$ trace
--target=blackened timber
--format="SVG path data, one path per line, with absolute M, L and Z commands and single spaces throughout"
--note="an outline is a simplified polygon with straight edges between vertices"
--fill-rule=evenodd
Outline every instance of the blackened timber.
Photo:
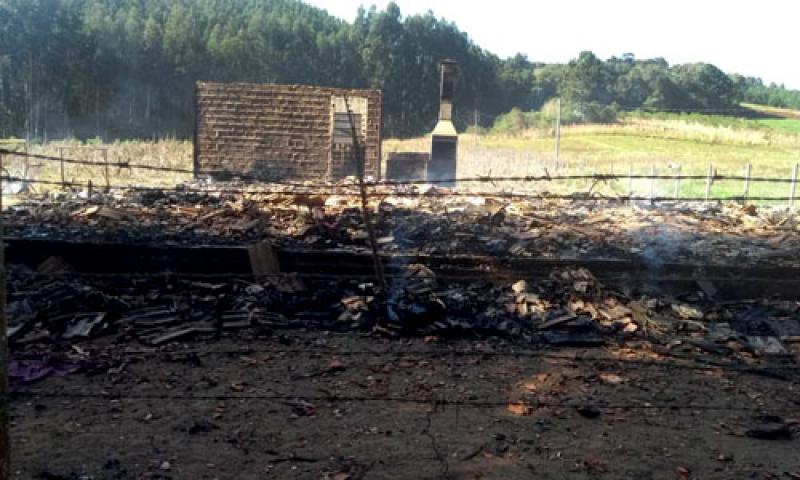
M 656 267 L 639 259 L 556 259 L 471 256 L 446 256 L 381 254 L 381 260 L 388 277 L 406 274 L 406 266 L 415 263 L 427 265 L 441 279 L 463 280 L 514 281 L 520 279 L 545 279 L 554 269 L 587 268 L 601 281 L 616 288 L 673 292 L 702 291 L 697 281 L 715 286 L 719 300 L 778 296 L 789 299 L 800 299 L 800 268 L 772 266 L 710 265 L 663 263 Z M 247 246 L 175 246 L 98 243 L 79 243 L 57 240 L 6 238 L 7 263 L 26 265 L 34 269 L 51 257 L 60 257 L 78 273 L 134 274 L 167 272 L 210 275 L 235 274 L 244 277 L 253 275 Z M 275 252 L 281 272 L 336 277 L 374 278 L 373 256 L 369 253 L 338 250 L 293 250 L 276 248 Z
M 146 273 L 167 271 L 196 274 L 215 273 L 240 273 L 244 275 L 252 273 L 247 247 L 183 246 L 159 246 L 113 243 L 92 243 L 37 239 L 6 239 L 8 264 L 22 264 L 35 268 L 50 257 L 60 257 L 80 273 Z

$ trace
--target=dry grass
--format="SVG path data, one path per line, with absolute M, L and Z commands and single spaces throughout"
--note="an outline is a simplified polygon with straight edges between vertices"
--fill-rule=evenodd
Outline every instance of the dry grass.
M 621 124 L 613 125 L 581 125 L 567 127 L 561 131 L 566 135 L 634 135 L 645 137 L 706 143 L 716 145 L 769 146 L 792 148 L 800 148 L 800 136 L 790 134 L 769 129 L 744 129 L 731 126 L 717 126 L 684 120 L 664 120 L 633 117 L 628 117 L 623 119 Z
M 709 125 L 682 120 L 628 119 L 617 125 L 593 125 L 563 127 L 559 162 L 555 162 L 555 142 L 551 131 L 532 130 L 515 137 L 493 135 L 483 136 L 479 141 L 472 135 L 461 135 L 457 176 L 461 178 L 481 176 L 518 176 L 552 174 L 579 175 L 596 173 L 622 175 L 619 180 L 593 184 L 588 181 L 567 181 L 531 184 L 503 183 L 481 186 L 485 188 L 542 191 L 566 193 L 593 191 L 611 195 L 632 193 L 642 195 L 673 196 L 677 189 L 674 180 L 627 180 L 626 175 L 647 175 L 654 171 L 660 175 L 705 175 L 710 164 L 719 175 L 741 176 L 750 162 L 752 176 L 790 178 L 793 165 L 800 160 L 800 135 L 761 128 L 744 129 Z M 402 140 L 385 141 L 384 152 L 428 151 L 429 138 Z M 789 184 L 763 183 L 750 183 L 749 196 L 788 196 Z M 741 195 L 745 189 L 742 181 L 720 181 L 713 185 L 711 195 L 721 197 Z M 677 186 L 680 196 L 702 197 L 705 192 L 705 180 L 684 180 Z
M 560 162 L 555 162 L 555 148 L 552 131 L 532 130 L 515 137 L 461 135 L 457 177 L 466 178 L 482 176 L 577 175 L 597 173 L 621 175 L 619 179 L 597 184 L 584 180 L 532 183 L 497 182 L 492 184 L 461 184 L 465 190 L 503 190 L 569 193 L 592 191 L 608 194 L 674 195 L 677 183 L 672 180 L 627 180 L 627 174 L 646 175 L 654 171 L 662 175 L 705 175 L 710 164 L 721 175 L 742 175 L 746 164 L 751 163 L 753 176 L 789 178 L 794 164 L 800 160 L 800 135 L 762 128 L 748 129 L 709 125 L 680 119 L 653 119 L 629 117 L 617 125 L 590 125 L 565 127 L 562 131 Z M 84 145 L 75 142 L 32 147 L 32 153 L 102 162 L 105 151 L 110 164 L 126 162 L 184 169 L 192 169 L 192 147 L 189 141 L 165 140 L 156 142 L 119 142 L 103 145 Z M 115 185 L 142 185 L 169 187 L 190 179 L 192 174 L 159 172 L 112 167 L 109 171 L 108 183 Z M 5 157 L 5 166 L 11 175 L 59 182 L 61 178 L 59 163 L 32 159 L 26 163 L 21 157 Z M 99 188 L 106 184 L 105 169 L 101 166 L 67 165 L 65 169 L 65 181 L 83 184 L 91 180 Z M 384 141 L 384 159 L 392 152 L 429 151 L 430 138 Z M 783 196 L 788 194 L 789 184 L 750 183 L 750 196 Z M 733 196 L 742 194 L 743 182 L 718 182 L 713 186 L 712 196 Z M 705 189 L 705 180 L 681 181 L 678 190 L 681 196 L 703 196 Z M 58 187 L 38 187 L 38 192 Z
M 118 142 L 100 145 L 88 145 L 73 141 L 31 146 L 29 152 L 33 154 L 94 162 L 100 164 L 96 166 L 64 163 L 64 180 L 69 183 L 87 184 L 91 180 L 93 184 L 99 188 L 107 184 L 116 185 L 144 185 L 160 187 L 172 187 L 191 178 L 191 174 L 176 172 L 164 172 L 111 166 L 108 170 L 102 165 L 106 160 L 110 165 L 128 162 L 138 164 L 187 170 L 192 170 L 192 142 L 173 140 L 164 140 L 155 142 Z M 61 181 L 61 164 L 57 161 L 31 158 L 26 160 L 23 156 L 5 155 L 4 165 L 10 176 L 57 182 Z M 55 189 L 58 186 L 44 185 L 35 185 L 35 191 L 41 192 Z M 15 150 L 21 152 L 25 149 L 20 144 Z

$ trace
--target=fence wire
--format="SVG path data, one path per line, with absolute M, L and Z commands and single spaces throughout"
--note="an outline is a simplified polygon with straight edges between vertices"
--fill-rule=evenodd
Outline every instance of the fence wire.
M 710 175 L 597 173 L 587 174 L 557 174 L 494 176 L 458 177 L 424 180 L 396 180 L 364 181 L 365 185 L 370 187 L 428 185 L 463 183 L 545 182 L 581 180 L 604 181 L 639 180 L 708 180 L 712 182 L 726 181 L 776 183 L 796 183 L 797 179 L 782 177 L 772 177 L 733 175 L 725 175 L 714 172 Z M 257 181 L 276 185 L 309 188 L 358 187 L 358 182 L 327 183 L 289 182 L 240 173 L 232 173 L 224 171 L 186 169 L 125 162 L 100 162 L 27 153 L 20 153 L 0 148 L 0 154 L 3 154 L 63 163 L 84 165 L 96 167 L 110 167 L 124 169 L 136 169 L 165 172 L 191 174 L 199 176 L 217 176 L 246 181 Z M 81 182 L 63 182 L 53 181 L 54 185 L 64 184 L 71 186 Z
M 486 197 L 503 199 L 555 200 L 574 201 L 649 202 L 653 203 L 676 202 L 696 203 L 701 202 L 794 201 L 795 196 L 759 196 L 741 195 L 710 197 L 629 195 L 625 194 L 611 195 L 598 192 L 592 192 L 567 194 L 507 192 L 500 191 L 494 192 L 472 192 L 444 190 L 432 190 L 430 191 L 393 191 L 389 192 L 373 191 L 365 192 L 369 198 L 387 198 L 391 197 L 406 198 L 463 198 Z M 92 183 L 92 187 L 99 192 L 104 188 L 108 190 L 169 193 L 178 194 L 219 195 L 298 195 L 359 196 L 360 192 L 340 190 L 343 188 L 354 187 L 349 185 L 340 187 L 328 185 L 329 190 L 321 190 L 303 184 L 303 190 L 232 188 L 200 188 L 177 186 L 172 188 L 147 186 L 110 184 L 104 186 Z M 81 182 L 66 182 L 42 180 L 33 180 L 12 176 L 1 176 L 0 180 L 7 182 L 18 182 L 39 185 L 49 185 L 85 189 L 88 184 Z M 625 177 L 602 175 L 573 176 L 572 178 L 592 179 L 596 182 L 608 181 L 612 179 L 628 179 Z M 491 179 L 480 179 L 490 183 L 496 181 Z M 642 176 L 639 178 L 660 178 L 651 176 Z M 677 177 L 665 177 L 673 180 Z

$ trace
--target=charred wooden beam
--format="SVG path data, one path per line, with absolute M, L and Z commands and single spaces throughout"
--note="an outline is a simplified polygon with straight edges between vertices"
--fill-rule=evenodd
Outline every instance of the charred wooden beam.
M 546 279 L 554 269 L 587 268 L 601 281 L 616 288 L 652 291 L 681 292 L 706 290 L 703 286 L 713 285 L 718 299 L 734 299 L 764 297 L 800 298 L 800 269 L 792 267 L 666 263 L 655 265 L 636 259 L 553 259 L 475 256 L 449 256 L 381 254 L 387 276 L 402 275 L 410 264 L 424 264 L 442 279 L 504 281 L 521 279 Z M 60 257 L 78 272 L 125 274 L 168 272 L 189 274 L 252 275 L 251 257 L 247 246 L 175 246 L 98 243 L 77 243 L 68 241 L 6 238 L 8 262 L 36 268 L 51 257 Z M 275 254 L 281 272 L 295 272 L 301 275 L 326 275 L 332 277 L 374 277 L 373 259 L 369 252 L 297 250 L 275 248 Z

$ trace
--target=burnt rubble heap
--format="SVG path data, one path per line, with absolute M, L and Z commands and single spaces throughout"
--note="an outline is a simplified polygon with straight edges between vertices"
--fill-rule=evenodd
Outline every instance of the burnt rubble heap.
M 639 258 L 645 261 L 734 264 L 780 264 L 787 267 L 800 265 L 795 253 L 800 245 L 800 219 L 787 209 L 734 205 L 630 205 L 612 201 L 561 202 L 527 198 L 523 199 L 462 195 L 448 196 L 451 191 L 428 186 L 401 187 L 373 186 L 370 206 L 375 209 L 379 247 L 382 252 L 444 255 L 461 254 L 549 258 Z M 226 188 L 244 188 L 239 184 L 216 184 L 207 192 L 196 192 L 209 185 L 197 183 L 191 190 L 159 191 L 117 191 L 92 195 L 59 193 L 41 200 L 33 198 L 4 212 L 7 235 L 11 237 L 140 244 L 241 245 L 271 239 L 277 246 L 298 249 L 341 249 L 366 252 L 368 240 L 354 187 L 332 186 L 323 194 L 279 185 L 258 187 L 272 193 L 220 193 Z
M 429 186 L 399 187 L 371 186 L 370 206 L 376 213 L 377 243 L 390 268 L 387 289 L 380 290 L 369 275 L 352 278 L 293 274 L 192 276 L 166 273 L 93 275 L 77 273 L 65 260 L 53 256 L 35 269 L 11 264 L 8 285 L 9 339 L 13 351 L 12 378 L 21 382 L 98 365 L 98 359 L 129 343 L 157 349 L 179 348 L 185 341 L 200 342 L 231 336 L 244 340 L 295 330 L 361 332 L 392 337 L 489 338 L 530 346 L 636 346 L 670 355 L 724 356 L 726 361 L 758 362 L 761 357 L 792 358 L 800 345 L 800 307 L 797 303 L 766 299 L 723 302 L 714 297 L 713 284 L 684 288 L 682 294 L 655 293 L 641 285 L 630 285 L 621 291 L 605 286 L 585 268 L 565 267 L 525 280 L 480 275 L 480 268 L 466 276 L 447 276 L 448 269 L 433 271 L 421 263 L 424 254 L 454 259 L 459 256 L 486 255 L 496 258 L 613 259 L 706 264 L 799 266 L 796 252 L 800 244 L 800 219 L 788 210 L 736 205 L 667 205 L 659 208 L 601 200 L 567 202 L 472 195 Z M 285 186 L 259 186 L 257 191 L 224 193 L 225 188 L 248 188 L 240 184 L 199 184 L 170 191 L 113 191 L 88 197 L 83 193 L 60 193 L 44 198 L 31 198 L 3 212 L 7 236 L 23 239 L 49 239 L 141 245 L 251 245 L 264 240 L 294 251 L 368 252 L 368 241 L 357 192 L 353 186 L 333 185 L 324 192 Z
M 71 275 L 63 264 L 61 276 L 43 276 L 22 267 L 12 267 L 9 279 L 9 336 L 14 354 L 16 376 L 25 382 L 68 368 L 80 368 L 81 362 L 104 345 L 135 343 L 148 347 L 160 347 L 191 340 L 198 341 L 232 335 L 244 339 L 299 329 L 366 332 L 390 336 L 412 336 L 502 338 L 515 343 L 582 347 L 645 342 L 654 349 L 677 351 L 687 350 L 751 359 L 758 356 L 791 356 L 800 338 L 799 305 L 795 302 L 714 302 L 699 291 L 677 298 L 646 296 L 607 289 L 586 269 L 554 270 L 549 278 L 535 283 L 522 280 L 500 285 L 483 282 L 444 282 L 423 265 L 410 264 L 403 274 L 391 279 L 391 292 L 380 292 L 373 284 L 355 280 L 323 281 L 303 280 L 292 274 L 261 280 L 200 281 L 170 276 L 92 278 Z

